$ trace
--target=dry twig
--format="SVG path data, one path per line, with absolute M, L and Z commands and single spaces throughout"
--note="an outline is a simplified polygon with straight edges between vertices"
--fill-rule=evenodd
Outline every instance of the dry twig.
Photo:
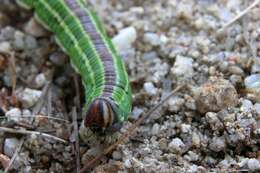
M 48 81 L 45 85 L 43 89 L 42 95 L 41 96 L 33 110 L 32 114 L 38 114 L 40 111 L 44 103 L 46 95 L 48 92 L 51 86 L 51 81 Z
M 70 123 L 70 121 L 63 119 L 55 117 L 42 115 L 21 115 L 23 116 L 17 115 L 11 115 L 10 117 L 26 118 L 44 118 L 52 120 L 60 121 L 68 124 Z M 5 119 L 9 117 L 4 116 L 6 117 L 0 117 L 0 119 Z
M 73 122 L 73 129 L 71 142 L 72 142 L 75 154 L 76 160 L 76 173 L 79 173 L 80 171 L 80 158 L 79 143 L 78 130 L 77 115 L 76 109 L 74 106 L 72 114 Z
M 0 131 L 1 131 L 9 133 L 19 134 L 28 135 L 35 135 L 44 137 L 57 141 L 61 142 L 66 144 L 67 142 L 66 140 L 59 138 L 55 136 L 40 132 L 36 131 L 32 131 L 21 129 L 11 129 L 13 128 L 0 127 Z
M 241 12 L 235 17 L 230 21 L 223 26 L 219 31 L 221 32 L 223 31 L 232 24 L 239 19 L 249 12 L 250 10 L 260 3 L 260 0 L 255 0 L 253 3 L 244 10 Z

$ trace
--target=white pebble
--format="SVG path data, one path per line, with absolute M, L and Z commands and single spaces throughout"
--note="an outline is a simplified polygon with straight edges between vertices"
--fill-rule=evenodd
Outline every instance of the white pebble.
M 225 141 L 224 137 L 213 137 L 213 138 L 209 146 L 210 149 L 216 152 L 220 152 L 220 151 L 224 150 L 225 146 Z
M 247 163 L 248 167 L 250 171 L 259 171 L 260 169 L 260 160 L 259 160 L 252 158 L 253 159 L 249 159 Z
M 6 53 L 10 53 L 11 49 L 11 46 L 9 42 L 0 42 L 0 52 Z
M 254 106 L 255 110 L 256 110 L 257 114 L 260 114 L 260 103 L 256 103 Z
M 143 112 L 143 109 L 136 107 L 134 107 L 132 112 L 132 116 L 130 116 L 134 119 L 138 119 Z
M 44 73 L 41 73 L 37 75 L 35 79 L 35 84 L 37 88 L 39 88 L 43 87 L 46 82 L 47 81 Z
M 242 105 L 240 109 L 245 112 L 248 112 L 252 110 L 253 106 L 253 103 L 249 100 L 246 99 L 242 100 Z
M 156 95 L 156 94 L 158 90 L 157 87 L 156 89 L 152 82 L 147 82 L 145 83 L 144 84 L 144 89 L 148 94 L 152 96 L 155 95 Z
M 179 3 L 177 7 L 176 17 L 177 16 L 179 18 L 189 20 L 193 18 L 193 16 L 192 11 L 193 13 L 192 3 L 188 3 L 182 2 L 184 3 Z
M 132 166 L 131 161 L 128 159 L 127 158 L 124 162 L 124 166 L 127 168 L 131 168 Z
M 187 124 L 182 124 L 181 127 L 181 131 L 184 133 L 189 133 L 191 130 L 191 125 Z
M 172 69 L 171 70 L 171 71 L 173 74 L 174 75 L 178 78 L 190 79 L 193 75 L 193 59 L 188 57 L 178 56 L 177 57 L 177 58 Z
M 20 32 L 21 31 L 16 31 L 14 35 L 14 43 L 13 41 L 14 47 L 18 50 L 23 50 L 25 47 L 24 36 L 25 38 L 24 33 Z
M 159 35 L 155 33 L 149 32 L 147 33 L 145 33 L 144 36 L 144 41 L 147 43 L 151 44 L 152 46 L 156 46 L 160 45 L 161 40 L 160 39 Z
M 251 69 L 251 73 L 260 73 L 260 57 L 256 57 L 258 58 L 255 58 L 254 63 Z
M 245 80 L 244 80 L 246 88 L 260 88 L 260 74 L 253 74 L 245 78 Z
M 166 44 L 168 41 L 168 39 L 165 35 L 161 35 L 160 38 L 160 43 L 162 44 Z
M 23 115 L 28 116 L 32 115 L 31 111 L 28 109 L 24 109 L 23 111 L 22 109 Z
M 13 155 L 14 154 L 19 142 L 19 140 L 15 138 L 6 138 L 4 144 L 4 152 L 7 156 L 12 157 Z
M 118 151 L 114 151 L 112 154 L 113 159 L 118 160 L 120 160 L 122 158 L 122 154 Z
M 174 138 L 169 144 L 168 146 L 170 150 L 171 151 L 175 153 L 179 153 L 185 145 L 184 144 L 180 138 Z
M 113 40 L 114 45 L 116 46 L 118 50 L 123 51 L 121 50 L 125 50 L 131 47 L 131 44 L 134 43 L 137 37 L 137 33 L 135 28 L 131 26 L 126 28 L 125 28 L 119 31 L 119 34 L 114 37 Z
M 168 103 L 168 107 L 169 111 L 176 112 L 178 112 L 181 108 L 185 102 L 186 101 L 182 98 L 177 97 L 173 97 L 169 99 L 167 103 Z
M 155 123 L 152 128 L 151 133 L 153 135 L 157 135 L 158 134 L 160 129 L 160 125 L 157 123 Z
M 20 93 L 18 93 L 18 97 L 19 101 L 21 101 L 23 106 L 26 108 L 32 107 L 39 99 L 41 97 L 42 91 L 32 89 L 28 88 L 25 89 L 25 90 Z
M 8 116 L 8 120 L 10 120 L 19 121 L 21 116 L 21 110 L 17 108 L 14 108 L 12 109 L 7 112 L 6 113 L 7 118 Z
M 193 132 L 192 137 L 192 143 L 194 146 L 198 148 L 199 146 L 200 148 L 200 144 L 201 142 L 199 134 L 196 133 L 198 132 Z
M 190 166 L 189 165 L 189 170 L 186 171 L 189 173 L 194 173 L 198 172 L 198 166 L 194 164 Z

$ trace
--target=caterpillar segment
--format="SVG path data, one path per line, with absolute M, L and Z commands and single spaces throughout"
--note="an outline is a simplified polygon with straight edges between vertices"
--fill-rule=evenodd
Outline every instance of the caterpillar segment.
M 115 131 L 119 129 L 123 121 L 127 120 L 131 110 L 132 99 L 131 96 L 131 89 L 129 84 L 128 77 L 124 64 L 113 44 L 111 40 L 106 34 L 102 24 L 95 13 L 87 8 L 85 3 L 81 0 L 17 0 L 18 4 L 27 9 L 33 9 L 35 12 L 36 19 L 46 28 L 53 32 L 57 43 L 61 48 L 70 58 L 73 68 L 81 75 L 84 88 L 85 88 L 85 98 L 86 102 L 83 109 L 85 113 L 84 125 L 96 131 L 104 132 L 109 131 Z

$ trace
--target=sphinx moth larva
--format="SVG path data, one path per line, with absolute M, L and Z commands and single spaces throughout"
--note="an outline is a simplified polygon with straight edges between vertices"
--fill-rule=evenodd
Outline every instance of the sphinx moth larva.
M 55 34 L 55 38 L 58 44 L 65 52 L 70 57 L 71 63 L 74 68 L 81 76 L 85 90 L 85 97 L 86 101 L 85 106 L 85 114 L 84 123 L 86 127 L 102 130 L 113 129 L 119 128 L 122 122 L 126 120 L 131 110 L 131 91 L 126 70 L 122 60 L 118 54 L 111 41 L 106 34 L 99 19 L 92 11 L 87 8 L 82 0 L 17 0 L 17 3 L 28 9 L 33 9 L 37 20 L 45 27 Z

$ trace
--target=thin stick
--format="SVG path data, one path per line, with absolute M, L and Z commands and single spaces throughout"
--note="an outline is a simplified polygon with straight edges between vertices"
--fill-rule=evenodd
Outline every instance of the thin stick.
M 44 118 L 48 119 L 53 120 L 64 122 L 69 124 L 71 123 L 67 120 L 63 119 L 50 116 L 38 115 L 21 115 L 23 116 L 17 115 L 13 115 L 6 117 L 7 116 L 3 117 L 0 117 L 0 119 L 7 119 L 8 117 L 12 117 L 27 118 Z
M 75 73 L 75 75 L 73 75 L 73 77 L 76 93 L 76 98 L 75 96 L 76 100 L 75 103 L 77 107 L 78 111 L 80 108 L 80 104 L 81 106 L 80 99 L 80 91 L 78 79 L 78 77 Z
M 46 133 L 36 131 L 32 131 L 21 129 L 15 129 L 3 127 L 0 127 L 0 131 L 11 133 L 17 134 L 30 135 L 35 135 L 44 137 L 57 141 L 61 142 L 66 144 L 67 142 L 67 141 L 58 137 L 51 135 L 50 135 Z
M 242 34 L 244 38 L 245 42 L 248 46 L 249 50 L 250 50 L 252 55 L 255 60 L 257 56 L 256 53 L 257 55 L 256 51 L 257 53 L 255 40 L 252 38 L 250 38 L 249 33 L 248 23 L 249 18 L 250 17 L 246 16 L 242 18 L 242 27 L 243 31 L 242 29 L 243 33 L 242 31 L 243 34 Z M 250 63 L 250 62 L 251 61 L 247 62 Z
M 19 143 L 18 147 L 17 147 L 15 152 L 10 161 L 7 167 L 6 167 L 4 172 L 7 173 L 9 170 L 11 166 L 15 160 L 17 156 L 20 151 L 25 140 L 25 138 L 22 138 Z
M 49 91 L 48 89 L 47 98 L 48 96 L 47 103 L 47 116 L 50 117 L 51 116 L 52 108 L 52 96 L 51 85 Z
M 74 145 L 75 150 L 76 164 L 76 173 L 80 173 L 80 157 L 79 144 L 78 129 L 77 116 L 76 107 L 74 107 L 73 110 L 72 114 L 73 122 L 73 134 L 71 134 L 75 137 L 73 137 L 74 141 L 72 141 Z
M 255 0 L 253 3 L 244 10 L 241 12 L 234 18 L 223 26 L 220 30 L 221 31 L 223 31 L 232 24 L 236 21 L 242 17 L 246 14 L 253 8 L 258 4 L 259 4 L 260 0 Z
M 45 98 L 47 93 L 50 88 L 51 84 L 51 81 L 48 81 L 45 85 L 43 89 L 42 95 L 41 96 L 33 110 L 33 114 L 38 114 L 40 111 L 43 105 L 45 100 L 44 98 Z
M 12 75 L 11 74 L 12 78 L 12 95 L 14 95 L 16 88 L 16 70 L 15 57 L 14 59 L 15 56 L 13 52 L 10 54 L 10 59 L 9 64 L 10 62 L 10 67 Z
M 10 55 L 10 59 L 9 61 L 11 74 L 12 84 L 12 100 L 15 105 L 17 104 L 16 96 L 15 93 L 17 81 L 16 66 L 15 60 L 15 56 L 14 52 L 11 52 Z
M 183 85 L 178 87 L 174 90 L 159 103 L 156 105 L 145 114 L 141 117 L 128 129 L 127 129 L 125 133 L 121 135 L 119 139 L 113 144 L 103 151 L 103 153 L 102 153 L 89 162 L 87 162 L 85 163 L 83 168 L 80 171 L 80 173 L 84 173 L 90 166 L 94 164 L 94 163 L 105 155 L 109 153 L 113 150 L 120 144 L 124 143 L 126 139 L 128 139 L 129 136 L 134 133 L 138 126 L 140 126 L 141 123 L 153 113 L 160 107 L 170 98 L 174 95 L 177 93 L 175 92 L 177 92 L 187 86 L 185 85 Z

